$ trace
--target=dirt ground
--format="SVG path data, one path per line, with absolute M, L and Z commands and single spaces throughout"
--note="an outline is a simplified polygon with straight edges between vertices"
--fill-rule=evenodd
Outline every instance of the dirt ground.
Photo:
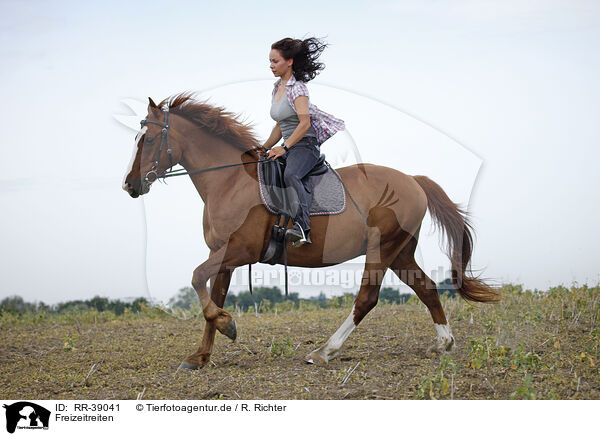
M 0 399 L 135 399 L 143 392 L 143 399 L 405 399 L 432 398 L 457 399 L 600 399 L 598 303 L 600 288 L 585 289 L 575 296 L 572 291 L 561 291 L 550 297 L 526 293 L 507 295 L 500 304 L 489 306 L 472 306 L 459 299 L 444 299 L 443 303 L 457 342 L 456 348 L 448 354 L 431 356 L 425 351 L 435 341 L 435 332 L 429 313 L 421 303 L 398 305 L 378 305 L 351 335 L 339 356 L 324 366 L 306 365 L 302 357 L 323 343 L 339 326 L 349 313 L 349 308 L 338 308 L 277 313 L 234 313 L 238 328 L 238 340 L 233 343 L 218 333 L 211 365 L 197 371 L 176 371 L 181 360 L 196 349 L 202 334 L 204 318 L 182 320 L 156 310 L 116 317 L 101 313 L 66 316 L 47 316 L 29 320 L 0 318 Z

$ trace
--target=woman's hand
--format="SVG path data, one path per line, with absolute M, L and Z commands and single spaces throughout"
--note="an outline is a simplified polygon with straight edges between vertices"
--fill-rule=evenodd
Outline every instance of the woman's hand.
M 270 159 L 272 158 L 275 159 L 285 154 L 286 150 L 281 146 L 276 146 L 272 148 L 268 151 L 267 158 Z

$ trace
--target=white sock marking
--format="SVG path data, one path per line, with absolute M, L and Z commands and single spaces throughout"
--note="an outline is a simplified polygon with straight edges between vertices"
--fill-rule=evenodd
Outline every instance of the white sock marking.
M 448 324 L 443 325 L 441 324 L 434 324 L 437 333 L 438 339 L 438 341 L 444 344 L 445 345 L 451 343 L 453 340 L 453 336 L 450 328 Z
M 330 352 L 335 353 L 340 350 L 343 344 L 351 333 L 356 327 L 354 323 L 354 313 L 355 309 L 354 305 L 350 314 L 335 333 L 332 335 L 325 345 L 324 350 L 328 356 Z

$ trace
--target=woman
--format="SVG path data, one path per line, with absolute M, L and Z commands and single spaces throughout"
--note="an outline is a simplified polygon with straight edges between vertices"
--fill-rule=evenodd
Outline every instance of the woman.
M 315 62 L 327 45 L 316 38 L 310 38 L 303 40 L 285 38 L 271 45 L 270 58 L 270 67 L 274 75 L 280 78 L 274 85 L 270 115 L 277 123 L 263 147 L 270 148 L 267 158 L 280 158 L 286 161 L 284 180 L 290 198 L 290 211 L 294 224 L 286 233 L 286 240 L 292 243 L 292 247 L 297 247 L 310 242 L 310 222 L 309 211 L 313 196 L 305 188 L 302 180 L 315 165 L 320 156 L 320 145 L 336 132 L 345 128 L 344 122 L 320 110 L 310 102 L 306 83 L 314 78 L 324 67 L 323 63 Z M 281 146 L 274 146 L 283 136 L 284 142 Z

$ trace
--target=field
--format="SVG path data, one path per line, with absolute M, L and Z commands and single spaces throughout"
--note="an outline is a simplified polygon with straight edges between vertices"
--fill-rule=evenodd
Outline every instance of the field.
M 599 309 L 600 287 L 558 287 L 542 292 L 522 291 L 520 287 L 506 285 L 502 289 L 503 300 L 495 305 L 471 305 L 461 299 L 443 298 L 443 304 L 458 345 L 453 351 L 442 355 L 428 355 L 427 348 L 434 343 L 435 331 L 429 314 L 423 304 L 412 298 L 405 304 L 379 304 L 350 336 L 339 357 L 324 366 L 306 365 L 302 358 L 326 340 L 349 314 L 349 307 L 314 309 L 276 306 L 262 313 L 234 312 L 239 334 L 235 343 L 217 334 L 212 363 L 199 371 L 176 371 L 181 360 L 195 350 L 201 337 L 204 322 L 203 317 L 184 319 L 154 308 L 118 316 L 110 313 L 90 311 L 65 314 L 34 313 L 19 316 L 4 313 L 0 318 L 0 399 L 167 399 L 554 399 L 600 399 L 599 349 L 600 341 Z

